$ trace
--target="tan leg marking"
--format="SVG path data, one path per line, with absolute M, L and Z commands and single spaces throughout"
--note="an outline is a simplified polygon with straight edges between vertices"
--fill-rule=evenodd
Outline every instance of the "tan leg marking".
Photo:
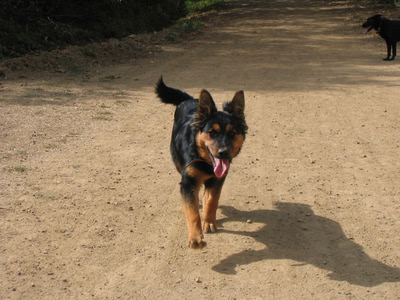
M 189 203 L 184 200 L 184 207 L 187 226 L 188 230 L 189 238 L 189 247 L 195 249 L 200 249 L 206 246 L 206 242 L 203 240 L 204 238 L 201 227 L 201 223 L 199 211 L 199 206 L 198 191 L 195 191 L 195 199 L 194 203 Z
M 203 200 L 203 221 L 202 225 L 203 231 L 207 233 L 211 232 L 213 233 L 217 231 L 216 222 L 216 213 L 221 192 L 222 188 L 222 185 L 216 185 L 218 186 L 208 189 L 204 189 Z

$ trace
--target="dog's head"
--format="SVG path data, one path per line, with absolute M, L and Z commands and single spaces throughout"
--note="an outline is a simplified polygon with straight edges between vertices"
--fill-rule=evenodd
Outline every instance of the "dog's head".
M 223 111 L 218 111 L 214 102 L 209 92 L 202 90 L 198 102 L 198 107 L 192 126 L 197 130 L 196 139 L 196 143 L 199 154 L 203 159 L 213 164 L 215 176 L 219 178 L 226 176 L 231 162 L 234 157 L 238 155 L 245 139 L 245 135 L 248 127 L 245 120 L 244 111 L 245 103 L 243 91 L 238 91 L 234 96 L 232 101 L 228 102 L 223 105 Z
M 365 32 L 366 33 L 373 29 L 375 29 L 377 32 L 381 26 L 382 22 L 384 18 L 382 15 L 377 14 L 368 18 L 366 22 L 362 24 L 362 27 L 366 29 Z

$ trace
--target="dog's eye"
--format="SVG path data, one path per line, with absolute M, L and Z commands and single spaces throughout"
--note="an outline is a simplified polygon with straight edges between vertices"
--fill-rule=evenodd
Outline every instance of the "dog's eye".
M 210 136 L 213 137 L 217 136 L 218 132 L 214 130 L 210 130 L 209 133 Z
M 229 130 L 228 135 L 233 138 L 235 136 L 236 132 L 234 131 L 230 131 Z

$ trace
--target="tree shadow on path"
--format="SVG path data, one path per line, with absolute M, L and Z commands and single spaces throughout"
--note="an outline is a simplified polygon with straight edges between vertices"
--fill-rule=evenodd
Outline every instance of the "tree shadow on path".
M 221 220 L 220 224 L 226 222 L 246 222 L 249 218 L 252 222 L 266 224 L 262 228 L 255 232 L 235 231 L 221 229 L 220 232 L 250 237 L 267 246 L 261 250 L 245 250 L 225 258 L 211 269 L 224 274 L 237 274 L 234 267 L 270 259 L 290 259 L 300 262 L 296 266 L 308 264 L 331 272 L 328 276 L 331 280 L 344 281 L 360 286 L 371 287 L 387 282 L 400 282 L 400 269 L 380 262 L 368 256 L 359 245 L 345 235 L 339 223 L 324 217 L 315 215 L 310 206 L 305 204 L 287 203 L 280 202 L 276 204 L 277 210 L 240 211 L 228 206 L 221 206 L 222 213 L 228 217 Z

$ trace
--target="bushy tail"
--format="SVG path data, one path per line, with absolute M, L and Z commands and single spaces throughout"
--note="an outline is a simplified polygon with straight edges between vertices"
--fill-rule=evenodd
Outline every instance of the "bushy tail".
M 155 91 L 157 95 L 163 103 L 170 104 L 178 105 L 183 102 L 190 99 L 193 99 L 193 97 L 186 93 L 177 89 L 172 88 L 165 85 L 161 76 L 160 78 L 156 85 Z

